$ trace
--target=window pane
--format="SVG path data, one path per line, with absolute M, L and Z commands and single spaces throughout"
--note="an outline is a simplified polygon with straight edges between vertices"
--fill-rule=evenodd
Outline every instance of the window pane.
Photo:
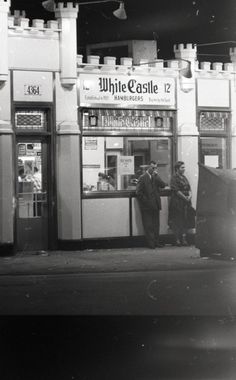
M 135 190 L 137 181 L 140 175 L 145 172 L 150 160 L 154 160 L 158 162 L 158 170 L 160 175 L 165 182 L 169 183 L 171 174 L 171 139 L 166 137 L 161 138 L 137 137 L 92 137 L 83 137 L 83 191 L 102 191 L 125 190 Z
M 206 137 L 200 139 L 200 144 L 201 144 L 200 148 L 201 152 L 201 162 L 206 165 L 209 166 L 217 168 L 226 168 L 227 166 L 226 155 L 226 140 L 225 138 L 215 137 Z
M 45 111 L 37 110 L 18 110 L 15 114 L 15 125 L 18 130 L 46 130 L 47 128 L 47 114 Z
M 43 200 L 46 199 L 46 192 L 43 193 L 42 184 L 42 143 L 38 142 L 34 142 L 30 143 L 26 142 L 22 142 L 17 144 L 18 158 L 18 218 L 33 218 L 42 216 Z M 43 199 L 42 194 L 44 194 L 44 199 Z

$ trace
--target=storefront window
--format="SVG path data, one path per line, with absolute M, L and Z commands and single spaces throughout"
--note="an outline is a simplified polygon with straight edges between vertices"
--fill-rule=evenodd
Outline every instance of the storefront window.
M 158 170 L 162 179 L 169 184 L 171 172 L 171 137 L 144 137 L 98 136 L 84 136 L 82 144 L 83 146 L 83 192 L 94 191 L 134 190 L 135 190 L 137 181 L 140 175 L 146 171 L 149 161 L 154 160 L 158 162 Z
M 229 146 L 229 112 L 209 111 L 201 111 L 200 114 L 200 122 L 199 126 L 200 134 L 200 162 L 208 166 L 216 168 L 228 168 Z
M 211 167 L 218 168 L 226 168 L 227 166 L 226 153 L 226 139 L 222 137 L 205 137 L 200 139 L 201 147 L 201 162 L 206 165 Z

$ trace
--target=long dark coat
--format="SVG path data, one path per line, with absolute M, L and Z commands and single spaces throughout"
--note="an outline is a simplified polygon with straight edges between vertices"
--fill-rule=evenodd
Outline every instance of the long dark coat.
M 191 206 L 191 202 L 187 202 L 180 197 L 177 193 L 180 191 L 186 196 L 188 196 L 191 190 L 191 188 L 188 179 L 183 175 L 176 174 L 172 177 L 170 186 L 171 188 L 171 196 L 169 206 L 169 212 L 168 223 L 170 227 L 174 230 L 178 230 L 182 231 L 188 227 L 187 211 L 190 206 Z
M 147 172 L 140 176 L 140 177 L 137 184 L 136 191 L 137 196 L 139 203 L 141 209 L 152 210 L 161 210 L 161 206 L 160 189 L 165 187 L 167 185 L 162 180 L 158 174 L 153 175 L 153 184 L 148 173 Z
M 150 248 L 155 248 L 159 243 L 159 212 L 161 208 L 160 188 L 164 188 L 166 185 L 162 180 L 157 174 L 153 176 L 153 180 L 151 180 L 149 174 L 146 172 L 145 174 L 141 175 L 137 183 L 136 192 L 141 212 L 143 225 L 147 243 Z

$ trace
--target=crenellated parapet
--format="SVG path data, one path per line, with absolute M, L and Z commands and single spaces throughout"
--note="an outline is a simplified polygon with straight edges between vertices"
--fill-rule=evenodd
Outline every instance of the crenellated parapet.
M 236 64 L 236 47 L 232 47 L 232 49 L 231 47 L 229 53 L 231 61 L 233 64 Z
M 116 57 L 112 56 L 104 56 L 103 61 L 99 55 L 89 55 L 84 59 L 83 55 L 77 55 L 77 74 L 84 73 L 90 73 L 99 74 L 97 73 L 132 75 L 151 75 L 161 77 L 172 77 L 177 79 L 177 82 L 182 93 L 194 92 L 195 84 L 196 86 L 195 79 L 201 78 L 210 79 L 226 79 L 232 81 L 234 86 L 235 80 L 236 63 L 229 62 L 225 63 L 221 62 L 200 62 L 196 60 L 190 61 L 191 65 L 192 77 L 187 77 L 182 74 L 182 67 L 187 64 L 184 62 L 181 68 L 179 57 L 173 60 L 168 60 L 158 59 L 150 63 L 147 59 L 140 60 L 140 65 L 134 65 L 131 57 L 121 57 L 119 63 Z M 194 45 L 191 52 L 196 51 L 196 47 Z M 186 50 L 182 48 L 178 50 Z
M 231 74 L 234 75 L 236 65 L 230 62 L 226 63 L 220 62 L 210 62 L 206 61 L 198 62 L 197 60 L 195 67 L 195 73 L 196 71 L 198 77 L 206 77 L 211 78 L 211 77 L 215 79 L 218 78 L 230 78 Z
M 87 56 L 87 61 L 85 61 L 83 55 L 77 55 L 77 67 L 78 71 L 88 70 L 117 71 L 121 70 L 123 72 L 125 68 L 127 73 L 135 73 L 144 74 L 151 73 L 161 75 L 171 75 L 176 76 L 180 70 L 180 57 L 172 60 L 157 59 L 151 63 L 146 59 L 141 59 L 139 65 L 133 65 L 133 61 L 131 57 L 121 57 L 119 64 L 116 57 L 104 57 L 103 62 L 99 55 L 91 55 Z M 221 62 L 208 62 L 206 61 L 200 62 L 195 59 L 191 66 L 192 73 L 200 76 L 217 77 L 228 77 L 232 74 L 235 75 L 236 67 L 236 61 L 229 62 L 225 63 Z M 178 51 L 181 52 L 191 51 L 192 57 L 196 55 L 196 45 L 188 44 L 192 46 L 185 47 L 181 43 L 178 47 Z M 184 54 L 184 59 L 190 59 L 190 54 Z M 236 48 L 234 49 L 230 49 L 231 55 L 236 53 Z M 184 61 L 182 65 L 185 65 Z
M 28 18 L 24 17 L 26 16 L 25 11 L 19 11 L 15 10 L 13 14 L 8 16 L 8 26 L 9 34 L 14 36 L 20 35 L 26 37 L 30 37 L 35 36 L 33 37 L 48 38 L 59 38 L 59 34 L 60 30 L 57 20 L 50 20 L 46 22 L 42 19 L 33 19 L 32 21 Z
M 8 68 L 9 70 L 8 63 L 8 39 L 7 20 L 10 7 L 11 3 L 10 0 L 0 0 L 0 45 L 1 49 L 0 70 L 0 84 L 6 82 L 8 78 Z
M 0 0 L 0 12 L 4 12 L 8 13 L 11 5 L 11 1 L 9 0 Z
M 177 59 L 196 60 L 197 52 L 197 46 L 196 44 L 188 43 L 186 44 L 179 44 L 174 45 L 174 50 L 175 58 Z
M 62 86 L 68 88 L 72 88 L 76 84 L 77 78 L 76 64 L 77 46 L 77 26 L 76 22 L 79 8 L 78 5 L 72 2 L 65 3 L 63 2 L 58 2 L 54 8 L 55 16 L 59 22 L 59 26 L 61 30 L 60 41 L 60 77 Z
M 79 5 L 75 3 L 71 2 L 66 3 L 62 2 L 60 2 L 55 4 L 54 13 L 55 11 L 55 17 L 58 18 L 64 17 L 65 18 L 77 18 L 78 13 L 79 9 Z
M 86 63 L 83 59 L 83 55 L 77 55 L 77 67 L 78 73 L 86 71 L 95 72 L 115 72 L 130 75 L 134 74 L 143 75 L 151 74 L 164 76 L 165 75 L 173 76 L 177 76 L 179 72 L 179 65 L 178 61 L 174 60 L 166 60 L 158 59 L 152 62 L 149 62 L 145 59 L 141 59 L 139 65 L 133 65 L 133 57 L 121 57 L 119 63 L 117 63 L 117 58 L 113 56 L 106 56 L 101 60 L 100 56 L 96 55 L 88 55 Z

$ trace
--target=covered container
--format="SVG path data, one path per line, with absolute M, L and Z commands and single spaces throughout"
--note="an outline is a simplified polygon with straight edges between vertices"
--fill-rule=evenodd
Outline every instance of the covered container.
M 200 164 L 199 165 L 199 179 L 197 196 L 196 221 L 196 247 L 200 249 L 200 255 L 203 257 L 218 253 L 227 256 L 236 256 L 236 170 L 232 169 L 216 169 Z

